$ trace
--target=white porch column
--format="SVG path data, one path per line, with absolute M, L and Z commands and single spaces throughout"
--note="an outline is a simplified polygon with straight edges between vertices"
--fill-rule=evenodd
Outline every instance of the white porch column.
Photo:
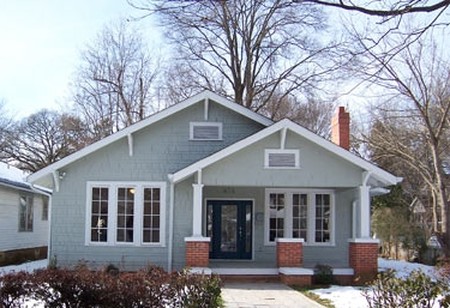
M 202 201 L 203 199 L 202 194 L 203 184 L 193 184 L 193 237 L 202 237 Z
M 359 201 L 360 209 L 360 213 L 359 211 L 360 217 L 360 228 L 359 237 L 362 238 L 370 238 L 370 187 L 371 186 L 363 185 L 359 187 L 360 203 Z

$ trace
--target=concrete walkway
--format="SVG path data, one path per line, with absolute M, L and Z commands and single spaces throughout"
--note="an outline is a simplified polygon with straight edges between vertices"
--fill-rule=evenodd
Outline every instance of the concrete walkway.
M 222 297 L 225 303 L 226 308 L 276 308 L 289 308 L 293 307 L 304 308 L 323 308 L 323 306 L 311 300 L 299 292 L 294 290 L 283 284 L 279 283 L 226 283 L 222 289 Z

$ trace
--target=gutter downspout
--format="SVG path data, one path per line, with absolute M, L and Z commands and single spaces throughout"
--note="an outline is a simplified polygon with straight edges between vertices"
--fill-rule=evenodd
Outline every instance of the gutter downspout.
M 175 183 L 173 181 L 173 174 L 169 174 L 168 177 L 170 183 L 169 192 L 169 229 L 168 250 L 168 262 L 167 269 L 168 267 L 168 272 L 172 272 L 173 258 L 173 238 L 174 230 L 173 232 L 174 220 L 174 187 Z

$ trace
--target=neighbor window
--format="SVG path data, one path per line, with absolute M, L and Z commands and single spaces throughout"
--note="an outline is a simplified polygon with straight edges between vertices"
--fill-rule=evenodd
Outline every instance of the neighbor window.
M 307 191 L 291 189 L 266 189 L 265 243 L 270 245 L 275 243 L 277 238 L 303 238 L 306 244 L 333 244 L 333 193 L 326 191 Z
M 48 221 L 49 203 L 49 198 L 45 196 L 42 196 L 42 221 Z
M 89 222 L 90 229 L 86 236 L 86 244 L 105 244 L 109 245 L 118 244 L 130 244 L 134 245 L 149 244 L 163 245 L 164 237 L 164 206 L 165 182 L 132 182 L 123 184 L 112 182 L 88 182 L 88 213 L 90 213 Z
M 32 232 L 33 230 L 33 198 L 30 196 L 20 196 L 19 201 L 19 231 L 22 232 Z

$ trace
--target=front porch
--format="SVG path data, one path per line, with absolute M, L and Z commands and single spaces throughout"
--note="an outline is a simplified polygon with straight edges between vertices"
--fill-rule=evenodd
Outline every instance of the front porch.
M 218 274 L 227 280 L 252 280 L 267 281 L 280 280 L 286 284 L 309 285 L 313 282 L 314 267 L 319 264 L 332 266 L 335 282 L 342 284 L 360 283 L 376 275 L 378 243 L 373 240 L 352 239 L 352 235 L 360 232 L 353 225 L 356 207 L 351 201 L 357 189 L 347 188 L 330 190 L 329 204 L 325 201 L 325 210 L 329 211 L 320 230 L 323 237 L 315 238 L 308 243 L 304 238 L 294 237 L 302 235 L 311 240 L 311 233 L 315 234 L 314 230 L 300 230 L 299 213 L 292 205 L 298 203 L 297 197 L 303 198 L 305 203 L 315 203 L 316 195 L 324 196 L 324 190 L 316 189 L 274 189 L 259 187 L 232 187 L 202 186 L 201 196 L 195 197 L 196 185 L 194 183 L 193 199 L 201 200 L 201 206 L 194 210 L 202 219 L 193 219 L 192 230 L 197 230 L 198 235 L 185 238 L 185 266 L 190 267 L 193 271 L 198 272 Z M 284 206 L 280 207 L 274 210 L 273 205 L 278 202 Z M 274 230 L 274 223 L 278 224 Z
M 276 264 L 264 262 L 257 262 L 250 260 L 221 260 L 209 259 L 208 266 L 204 266 L 204 259 L 199 263 L 194 261 L 192 257 L 188 257 L 189 253 L 199 254 L 198 247 L 193 251 L 186 250 L 187 258 L 194 263 L 188 266 L 193 273 L 208 274 L 216 274 L 226 281 L 263 281 L 267 282 L 280 281 L 286 284 L 306 286 L 313 283 L 313 277 L 315 273 L 314 268 L 303 267 L 302 261 L 302 248 L 303 240 L 293 239 L 279 239 L 277 242 L 277 260 Z M 359 276 L 355 281 L 355 270 L 352 268 L 332 268 L 332 273 L 335 283 L 346 285 L 352 284 L 356 282 L 361 283 L 365 281 L 358 279 L 365 278 Z M 372 243 L 370 246 L 378 247 Z M 188 244 L 187 247 L 193 247 Z

